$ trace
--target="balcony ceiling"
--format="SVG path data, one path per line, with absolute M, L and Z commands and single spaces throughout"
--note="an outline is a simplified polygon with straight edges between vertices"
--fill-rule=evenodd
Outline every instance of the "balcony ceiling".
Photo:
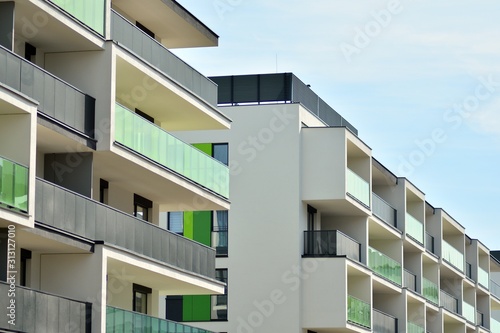
M 112 7 L 133 22 L 137 21 L 155 33 L 155 36 L 159 37 L 162 44 L 169 48 L 204 47 L 218 45 L 218 36 L 193 15 L 174 0 L 112 0 Z
M 121 57 L 117 57 L 116 72 L 116 96 L 118 101 L 132 111 L 137 108 L 154 118 L 156 124 L 161 124 L 164 129 L 172 131 L 183 130 L 226 129 L 230 126 L 227 118 L 216 109 L 204 104 L 200 103 L 194 95 L 188 92 L 178 85 L 174 83 L 167 87 L 168 82 L 161 83 L 154 80 L 142 71 Z
M 27 41 L 34 46 L 42 49 L 46 52 L 63 52 L 87 50 L 101 50 L 104 45 L 104 40 L 100 38 L 82 26 L 46 3 L 42 2 L 44 8 L 48 8 L 49 12 L 44 11 L 31 2 L 25 1 L 16 1 L 15 14 L 15 34 L 17 40 Z M 62 19 L 70 24 L 67 25 L 58 19 Z M 52 15 L 57 14 L 57 19 Z

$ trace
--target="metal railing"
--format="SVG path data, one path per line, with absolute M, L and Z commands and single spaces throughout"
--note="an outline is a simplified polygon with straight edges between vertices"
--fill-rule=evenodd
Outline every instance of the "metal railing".
M 476 312 L 474 306 L 464 301 L 462 303 L 462 313 L 464 318 L 470 322 L 475 324 L 476 322 Z
M 331 256 L 346 256 L 351 259 L 358 261 L 360 261 L 360 243 L 359 243 L 348 236 L 337 230 L 319 230 L 315 231 L 304 231 L 304 255 L 307 256 L 319 257 L 324 256 L 326 257 Z
M 348 314 L 348 321 L 361 326 L 369 328 L 371 327 L 371 308 L 370 304 L 348 294 L 348 306 L 347 310 Z
M 178 57 L 157 41 L 149 36 L 115 11 L 111 9 L 111 33 L 112 39 L 122 46 L 131 51 L 162 72 L 188 90 L 213 106 L 217 106 L 217 85 L 212 81 L 201 74 Z
M 211 278 L 215 278 L 215 250 L 211 248 L 176 234 L 96 201 L 43 180 L 36 179 L 36 198 L 35 221 L 40 224 L 55 228 L 91 241 L 102 241 L 145 256 L 155 259 L 173 266 Z
M 443 239 L 442 242 L 442 258 L 449 263 L 458 269 L 463 272 L 464 270 L 464 256 L 460 251 L 456 249 L 448 243 Z
M 115 109 L 115 140 L 122 145 L 171 170 L 226 198 L 229 198 L 229 167 L 199 150 L 191 145 L 184 142 L 172 135 L 160 127 L 152 123 L 121 105 L 116 102 Z
M 422 244 L 424 243 L 424 232 L 423 223 L 418 220 L 410 214 L 406 212 L 406 223 L 405 228 L 406 234 L 413 238 L 414 239 L 418 242 Z
M 490 281 L 488 272 L 482 268 L 480 267 L 478 267 L 478 283 L 487 289 L 489 289 L 489 281 Z
M 396 209 L 391 206 L 385 201 L 375 193 L 372 193 L 372 210 L 373 214 L 386 223 L 391 226 L 397 227 L 397 213 Z
M 422 293 L 425 298 L 429 301 L 435 304 L 439 304 L 439 290 L 437 284 L 436 284 L 424 277 L 422 279 Z
M 484 314 L 482 312 L 478 311 L 476 311 L 476 324 L 484 327 Z
M 39 102 L 38 111 L 90 137 L 94 137 L 95 119 L 95 99 L 87 95 L 81 91 L 41 68 L 11 52 L 0 45 L 0 83 L 3 83 Z
M 52 2 L 62 9 L 104 37 L 105 19 L 105 0 L 85 0 L 85 2 L 78 0 L 51 0 L 48 2 Z
M 397 333 L 398 329 L 398 320 L 394 317 L 379 310 L 373 308 L 373 333 Z
M 107 305 L 106 310 L 106 333 L 118 333 L 141 332 L 170 333 L 212 333 L 212 331 L 197 328 L 176 322 L 168 320 L 150 316 L 144 314 L 121 309 Z
M 435 238 L 427 232 L 426 231 L 425 240 L 425 246 L 426 250 L 434 254 L 435 254 Z
M 466 277 L 469 277 L 467 278 L 472 279 L 472 264 L 468 262 L 466 262 L 465 265 L 465 273 Z
M 450 311 L 456 313 L 458 313 L 458 299 L 455 297 L 449 294 L 443 290 L 440 290 L 440 306 L 441 306 Z
M 404 270 L 403 275 L 404 279 L 403 282 L 403 286 L 407 288 L 416 292 L 417 291 L 416 286 L 416 275 L 409 271 L 405 269 Z
M 26 167 L 20 164 L 0 156 L 0 206 L 4 206 L 23 212 L 28 212 L 29 177 L 29 169 Z
M 347 168 L 346 172 L 347 192 L 366 206 L 370 208 L 370 187 L 369 183 L 353 171 L 351 169 Z
M 401 286 L 402 276 L 401 268 L 401 264 L 384 254 L 373 248 L 369 247 L 368 250 L 368 265 L 374 272 L 391 281 Z
M 71 326 L 71 332 L 80 333 L 85 333 L 90 332 L 92 321 L 92 304 L 75 300 L 15 285 L 15 312 L 16 316 L 15 325 L 8 324 L 11 318 L 6 315 L 0 316 L 0 328 L 11 330 L 17 332 L 66 332 Z M 4 282 L 0 282 L 0 306 L 7 313 L 10 300 L 8 296 L 11 285 Z

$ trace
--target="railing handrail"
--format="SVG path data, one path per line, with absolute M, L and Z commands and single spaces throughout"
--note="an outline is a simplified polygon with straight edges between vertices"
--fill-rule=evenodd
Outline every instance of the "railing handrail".
M 376 252 L 384 257 L 388 259 L 394 263 L 400 266 L 402 265 L 396 260 L 390 257 L 384 253 L 379 250 L 377 250 L 377 249 L 370 246 L 368 246 L 369 250 L 375 251 Z
M 404 267 L 404 272 L 405 272 L 411 275 L 416 278 L 416 274 L 415 274 L 411 271 L 405 268 Z
M 317 233 L 328 232 L 334 232 L 339 234 L 351 240 L 359 245 L 360 245 L 360 242 L 359 242 L 353 238 L 345 234 L 342 231 L 335 229 L 331 230 L 305 230 L 304 233 L 308 233 L 312 232 L 314 233 L 319 232 Z
M 369 182 L 367 181 L 363 178 L 357 173 L 348 167 L 345 168 L 349 171 L 355 176 L 359 178 L 359 180 L 361 180 L 368 185 L 369 185 Z
M 396 211 L 396 209 L 390 204 L 382 198 L 379 195 L 372 191 L 372 196 L 375 196 L 377 198 L 389 207 Z
M 347 294 L 349 299 L 350 298 L 351 298 L 364 304 L 370 306 L 370 303 L 360 299 L 356 297 L 351 295 L 352 294 Z
M 176 236 L 205 248 L 209 249 L 213 252 L 213 248 L 201 243 L 195 241 L 186 237 L 180 235 L 167 229 L 162 228 L 159 226 L 139 218 L 135 217 L 135 216 L 120 210 L 114 207 L 105 204 L 88 197 L 76 192 L 41 178 L 37 177 L 36 180 L 57 188 L 64 191 L 91 202 L 95 204 L 114 211 L 129 218 L 133 218 L 136 221 L 155 228 L 162 231 Z M 40 222 L 44 224 L 46 223 Z
M 21 163 L 15 161 L 9 158 L 5 157 L 1 155 L 0 154 L 0 159 L 9 161 L 10 162 L 25 168 L 28 169 L 29 169 L 29 166 L 27 166 Z
M 142 32 L 144 36 L 155 42 L 157 45 L 161 47 L 170 54 L 172 55 L 183 63 L 188 67 L 193 70 L 201 76 L 205 78 L 207 81 L 215 86 L 217 86 L 217 84 L 190 65 L 181 58 L 176 55 L 162 44 L 161 43 L 144 32 L 122 15 L 114 10 L 112 7 L 111 10 L 112 14 L 115 14 L 122 19 L 128 24 L 135 29 L 136 29 Z M 114 36 L 110 37 L 113 38 Z
M 30 64 L 28 65 L 32 66 L 46 74 L 50 76 L 54 79 L 60 82 L 76 91 L 81 93 L 83 95 L 93 97 L 87 94 L 73 85 L 65 81 L 60 78 L 49 72 L 43 68 L 25 59 L 1 45 L 0 44 L 0 49 L 2 49 L 8 52 L 9 54 L 14 56 L 25 63 Z
M 458 298 L 450 294 L 449 293 L 442 289 L 440 289 L 440 292 L 449 297 L 452 298 L 458 302 Z
M 184 327 L 189 327 L 198 331 L 203 331 L 211 333 L 215 332 L 203 329 L 202 329 L 189 325 L 187 325 L 181 322 L 178 322 L 162 318 L 156 317 L 149 315 L 141 313 L 128 310 L 114 306 L 106 305 L 107 308 L 109 308 L 121 311 L 135 315 L 143 316 L 167 322 L 173 323 L 178 325 L 182 325 Z M 223 295 L 215 295 L 218 296 L 225 296 Z
M 172 134 L 168 131 L 154 123 L 147 120 L 140 116 L 136 113 L 130 110 L 129 108 L 118 102 L 115 102 L 115 103 L 133 115 L 142 120 L 146 123 L 157 128 L 163 132 L 189 147 L 189 148 L 199 152 L 199 153 L 208 157 L 215 162 L 219 164 L 227 169 L 229 169 L 229 167 L 225 164 L 211 156 L 207 154 L 201 150 L 188 143 L 183 140 Z
M 374 313 L 375 312 L 376 312 L 382 315 L 396 320 L 397 319 L 396 317 L 386 313 L 378 309 L 374 308 L 372 309 Z
M 42 294 L 59 298 L 68 300 L 74 302 L 83 304 L 88 305 L 93 303 L 74 299 L 64 296 L 58 294 L 50 293 L 45 291 L 39 290 L 16 284 L 15 287 L 17 289 L 24 289 L 22 290 L 32 291 L 36 293 Z M 0 284 L 7 285 L 5 286 L 10 286 L 10 284 L 6 282 L 0 280 Z

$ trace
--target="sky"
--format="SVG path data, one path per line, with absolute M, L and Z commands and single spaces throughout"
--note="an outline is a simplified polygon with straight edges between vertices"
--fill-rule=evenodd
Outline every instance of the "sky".
M 427 0 L 358 0 L 354 1 L 336 0 L 177 0 L 186 8 L 220 36 L 218 47 L 174 50 L 177 55 L 206 76 L 292 72 L 346 119 L 358 129 L 360 138 L 371 147 L 373 156 L 396 175 L 407 178 L 426 194 L 426 200 L 435 207 L 444 209 L 465 228 L 468 236 L 481 240 L 490 250 L 500 250 L 500 228 L 497 207 L 500 203 L 500 46 L 500 2 L 496 0 L 443 0 L 438 2 Z

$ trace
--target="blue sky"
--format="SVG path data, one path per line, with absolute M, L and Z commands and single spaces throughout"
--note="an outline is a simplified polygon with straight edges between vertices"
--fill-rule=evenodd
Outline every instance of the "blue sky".
M 173 51 L 206 76 L 259 73 L 293 72 L 359 130 L 359 135 L 373 150 L 373 156 L 399 176 L 405 176 L 426 194 L 426 198 L 433 206 L 443 208 L 463 226 L 470 237 L 479 239 L 491 249 L 500 249 L 498 214 L 495 210 L 500 203 L 500 12 L 499 0 L 464 1 L 396 0 L 387 1 L 293 0 L 177 0 L 220 36 L 219 47 Z

